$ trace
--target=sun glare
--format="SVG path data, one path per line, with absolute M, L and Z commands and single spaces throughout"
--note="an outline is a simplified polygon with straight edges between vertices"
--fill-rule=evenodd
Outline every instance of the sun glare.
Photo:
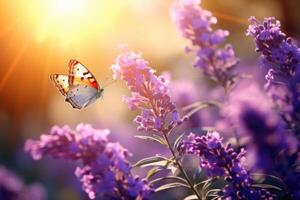
M 81 0 L 58 0 L 54 1 L 54 11 L 63 16 L 66 15 L 73 15 L 71 14 L 79 12 L 83 11 L 88 2 L 89 1 Z
M 92 6 L 90 5 L 90 1 L 80 0 L 48 0 L 42 5 L 45 11 L 42 16 L 36 16 L 39 24 L 37 36 L 37 42 L 43 42 L 50 37 L 59 38 L 61 43 L 67 44 L 81 39 L 82 32 L 87 28 L 92 28 L 86 26 L 89 24 L 88 19 L 92 20 L 91 12 Z
M 33 25 L 33 29 L 35 29 L 36 41 L 42 43 L 50 39 L 57 42 L 62 45 L 69 44 L 80 43 L 80 41 L 94 36 L 99 38 L 104 31 L 102 30 L 109 29 L 112 25 L 114 20 L 119 13 L 120 5 L 123 3 L 122 0 L 114 0 L 110 1 L 104 0 L 38 0 L 40 1 L 30 0 L 29 12 L 26 14 L 30 16 L 31 25 Z

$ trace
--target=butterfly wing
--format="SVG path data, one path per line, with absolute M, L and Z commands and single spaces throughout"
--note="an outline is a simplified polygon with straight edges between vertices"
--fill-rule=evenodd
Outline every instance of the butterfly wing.
M 51 80 L 55 85 L 58 89 L 62 95 L 66 96 L 67 92 L 68 92 L 70 87 L 69 82 L 69 76 L 60 74 L 51 74 L 50 77 Z
M 74 108 L 80 109 L 85 107 L 94 102 L 98 97 L 98 91 L 96 88 L 85 85 L 75 85 L 71 87 L 66 96 L 66 101 L 70 103 L 73 107 Z
M 70 103 L 74 109 L 75 108 L 80 109 L 85 107 L 97 100 L 97 98 L 101 97 L 104 89 L 100 89 L 99 85 L 97 81 L 90 71 L 83 65 L 79 62 L 75 60 L 70 60 L 69 67 L 69 76 L 58 74 L 53 74 L 49 77 L 54 83 L 61 93 L 66 97 L 66 101 Z
M 95 88 L 97 90 L 99 90 L 99 85 L 97 81 L 91 72 L 82 64 L 78 61 L 73 59 L 69 61 L 69 85 L 73 86 L 74 85 L 87 85 L 87 86 Z

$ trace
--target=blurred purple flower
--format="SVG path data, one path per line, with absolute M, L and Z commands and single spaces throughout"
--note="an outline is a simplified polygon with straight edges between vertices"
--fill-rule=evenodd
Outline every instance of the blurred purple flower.
M 19 194 L 23 187 L 23 183 L 21 181 L 16 175 L 5 168 L 1 166 L 0 167 L 0 199 L 17 199 Z
M 247 82 L 242 83 L 231 92 L 225 106 L 221 109 L 224 116 L 228 121 L 228 123 L 233 124 L 233 126 L 238 133 L 239 137 L 247 136 L 247 133 L 251 132 L 262 133 L 269 132 L 277 129 L 279 123 L 279 119 L 278 114 L 274 111 L 272 107 L 272 103 L 269 99 L 256 84 L 252 84 L 247 81 Z M 258 119 L 263 118 L 266 124 L 262 124 Z M 260 113 L 259 116 L 255 116 L 255 113 Z
M 189 80 L 177 80 L 175 81 L 171 80 L 171 74 L 166 71 L 161 74 L 161 75 L 164 79 L 168 85 L 170 89 L 170 95 L 172 99 L 176 104 L 176 106 L 179 110 L 194 103 L 199 101 L 200 97 L 200 93 L 204 92 L 206 94 L 205 92 L 196 87 L 196 85 L 193 81 Z M 184 123 L 184 125 L 180 127 L 182 128 L 188 129 L 195 128 L 199 128 L 202 121 L 200 112 L 198 112 L 191 116 L 190 116 L 188 121 Z
M 268 171 L 274 166 L 274 159 L 278 151 L 273 151 L 272 146 L 279 148 L 279 151 L 285 148 L 286 146 L 284 137 L 286 136 L 282 132 L 282 124 L 278 115 L 272 108 L 272 103 L 257 86 L 255 83 L 251 85 L 247 85 L 245 89 L 245 85 L 241 85 L 234 90 L 232 92 L 229 97 L 227 105 L 223 107 L 223 112 L 227 118 L 238 132 L 238 136 L 241 138 L 247 137 L 248 139 L 246 143 L 241 145 L 248 145 L 248 151 L 255 149 L 256 155 L 254 156 L 255 160 L 252 160 L 254 167 Z
M 237 89 L 232 92 L 229 98 L 228 105 L 224 108 L 224 112 L 235 127 L 238 130 L 242 133 L 241 137 L 248 137 L 247 143 L 246 141 L 244 145 L 246 145 L 248 150 L 248 164 L 257 170 L 262 171 L 267 174 L 271 174 L 281 177 L 287 188 L 287 193 L 291 193 L 292 199 L 298 199 L 300 192 L 300 178 L 296 166 L 300 164 L 298 156 L 299 148 L 298 140 L 291 134 L 286 131 L 277 113 L 272 109 L 271 104 L 266 96 L 254 85 L 248 86 L 247 90 L 243 87 Z
M 256 189 L 251 186 L 253 182 L 247 170 L 243 165 L 244 160 L 246 151 L 243 149 L 238 153 L 232 148 L 230 144 L 225 146 L 222 142 L 222 138 L 220 137 L 219 133 L 215 132 L 209 132 L 203 136 L 196 136 L 191 133 L 181 144 L 180 149 L 183 153 L 192 154 L 199 156 L 200 160 L 200 165 L 206 172 L 209 177 L 219 176 L 223 177 L 228 183 L 219 194 L 223 197 L 220 199 L 244 199 L 259 200 L 263 199 L 268 200 L 273 199 L 272 195 L 267 191 L 263 189 Z
M 25 188 L 23 193 L 22 194 L 22 198 L 21 196 L 20 200 L 42 200 L 46 199 L 45 190 L 42 186 L 42 185 L 35 183 L 37 184 L 32 184 L 28 186 Z
M 154 70 L 149 66 L 148 62 L 143 59 L 140 54 L 136 54 L 132 52 L 126 52 L 121 54 L 117 57 L 116 62 L 112 67 L 116 79 L 120 74 L 121 77 L 126 83 L 132 94 L 132 97 L 124 97 L 124 99 L 132 110 L 139 110 L 142 112 L 133 120 L 139 125 L 137 130 L 141 131 L 145 130 L 166 133 L 174 127 L 182 123 L 183 119 L 181 119 L 176 109 L 175 105 L 171 100 L 169 94 L 169 89 L 164 78 L 154 75 Z
M 199 93 L 197 90 L 196 86 L 193 82 L 185 81 L 172 81 L 170 84 L 170 88 L 172 99 L 176 102 L 176 106 L 180 109 L 181 109 L 192 104 L 193 103 L 198 102 L 200 98 Z M 198 112 L 188 118 L 190 119 L 185 123 L 184 122 L 184 127 L 189 129 L 194 128 L 198 128 L 202 125 L 202 120 L 200 112 Z
M 281 30 L 281 25 L 279 21 L 272 17 L 263 19 L 263 22 L 258 21 L 254 16 L 249 19 L 250 25 L 247 31 L 247 35 L 250 35 L 254 38 L 256 46 L 256 51 L 261 53 L 262 66 L 268 71 L 266 78 L 267 82 L 266 87 L 270 95 L 276 103 L 281 112 L 281 113 L 291 129 L 294 129 L 296 134 L 300 134 L 300 50 L 290 37 L 289 39 Z
M 202 9 L 199 5 L 201 0 L 177 0 L 171 8 L 171 15 L 172 19 L 177 26 L 183 37 L 189 39 L 194 47 L 197 55 L 195 62 L 195 67 L 201 68 L 204 74 L 221 85 L 225 88 L 230 87 L 234 82 L 235 74 L 231 70 L 238 64 L 238 60 L 235 56 L 234 50 L 230 44 L 226 44 L 224 48 L 219 47 L 225 40 L 229 33 L 228 31 L 220 29 L 214 31 L 211 26 L 217 23 L 217 19 L 209 11 Z M 190 52 L 193 49 L 188 48 Z
M 79 124 L 73 132 L 67 125 L 61 128 L 56 126 L 52 128 L 49 134 L 42 135 L 38 141 L 28 140 L 25 146 L 25 151 L 29 152 L 34 159 L 38 160 L 45 156 L 49 156 L 55 158 L 60 158 L 75 161 L 79 161 L 83 164 L 76 168 L 75 174 L 82 183 L 85 191 L 89 196 L 90 199 L 94 199 L 98 196 L 113 199 L 131 200 L 136 199 L 147 199 L 152 190 L 145 180 L 142 180 L 137 177 L 133 177 L 130 170 L 130 166 L 128 160 L 129 152 L 118 143 L 108 143 L 107 136 L 110 130 L 100 130 L 94 129 L 89 125 Z
M 0 165 L 0 199 L 3 200 L 33 200 L 31 199 L 38 200 L 42 200 L 46 199 L 44 188 L 39 184 L 33 184 L 26 186 L 15 174 L 4 167 Z

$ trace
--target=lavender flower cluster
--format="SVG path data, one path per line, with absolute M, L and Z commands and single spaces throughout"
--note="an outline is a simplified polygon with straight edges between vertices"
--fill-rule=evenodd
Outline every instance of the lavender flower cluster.
M 266 86 L 271 96 L 277 104 L 281 113 L 291 129 L 295 130 L 296 133 L 299 134 L 300 128 L 300 50 L 293 41 L 292 39 L 287 37 L 286 34 L 281 31 L 281 25 L 279 21 L 274 18 L 267 18 L 262 22 L 258 21 L 254 16 L 249 19 L 250 25 L 247 31 L 247 35 L 250 35 L 254 38 L 256 46 L 256 51 L 261 53 L 262 66 L 269 72 L 266 75 L 267 82 Z
M 282 124 L 280 127 L 280 120 L 274 120 L 274 113 L 273 116 L 273 126 L 263 112 L 260 116 L 253 116 L 251 121 L 261 125 L 259 127 L 270 127 L 260 132 L 250 130 L 252 138 L 256 141 L 257 160 L 261 162 L 259 166 L 268 172 L 273 169 L 282 179 L 293 199 L 300 199 L 300 177 L 297 166 L 300 162 L 298 154 L 300 148 L 299 141 L 295 136 L 299 136 L 300 112 L 300 92 L 299 88 L 300 84 L 300 76 L 299 72 L 300 66 L 300 50 L 293 42 L 291 38 L 287 38 L 285 34 L 280 29 L 280 22 L 272 18 L 267 18 L 261 23 L 252 16 L 249 20 L 251 24 L 248 29 L 247 34 L 253 36 L 257 47 L 256 51 L 261 52 L 262 66 L 268 70 L 266 77 L 267 81 L 266 86 L 268 92 L 278 107 L 281 114 L 287 125 L 288 131 Z M 290 134 L 295 132 L 295 135 Z
M 261 23 L 253 17 L 249 19 L 250 25 L 246 34 L 254 37 L 257 51 L 262 53 L 261 57 L 263 66 L 268 72 L 266 76 L 267 82 L 266 87 L 268 92 L 277 105 L 282 116 L 288 126 L 287 129 L 273 110 L 272 103 L 256 91 L 251 93 L 251 87 L 245 90 L 245 87 L 239 90 L 232 91 L 228 103 L 227 101 L 222 109 L 226 112 L 226 122 L 232 132 L 237 132 L 237 137 L 246 138 L 246 146 L 249 150 L 247 156 L 251 161 L 249 164 L 257 170 L 263 170 L 265 173 L 274 174 L 282 179 L 285 185 L 289 198 L 298 199 L 300 189 L 299 185 L 300 179 L 298 167 L 300 162 L 298 154 L 299 150 L 299 141 L 291 134 L 292 132 L 299 136 L 300 110 L 299 111 L 300 93 L 300 75 L 299 71 L 300 63 L 300 51 L 292 39 L 287 37 L 280 29 L 280 22 L 272 18 L 267 18 Z M 200 50 L 204 47 L 216 47 L 212 41 L 215 35 L 210 26 L 216 22 L 211 13 L 198 7 L 199 1 L 187 0 L 183 0 L 178 2 L 173 6 L 171 15 L 175 23 L 184 37 L 192 41 L 193 46 L 199 46 Z M 217 167 L 213 168 L 213 163 L 222 162 L 221 157 L 217 158 L 217 152 L 201 154 L 199 150 L 197 151 L 190 146 L 192 144 L 202 146 L 201 140 L 195 141 L 194 136 L 190 136 L 182 145 L 186 147 L 186 152 L 196 154 L 202 158 L 201 165 L 204 169 L 209 166 L 207 171 L 208 175 L 217 174 L 223 171 Z M 206 52 L 212 52 L 205 49 L 205 51 L 198 51 L 197 59 L 201 61 L 199 66 L 209 66 L 201 60 L 208 57 Z M 225 32 L 219 31 L 222 40 L 217 40 L 223 43 Z M 211 78 L 212 73 L 207 73 L 207 68 L 204 68 L 204 74 Z M 252 199 L 256 199 L 253 197 L 245 196 L 241 198 Z M 213 68 L 221 73 L 223 69 Z M 240 188 L 236 191 L 245 191 Z M 204 159 L 208 155 L 210 159 Z M 226 65 L 221 65 L 226 69 Z M 215 173 L 210 170 L 215 169 Z M 213 79 L 218 80 L 215 76 Z M 238 198 L 231 196 L 234 199 Z
M 233 199 L 251 199 L 255 200 L 257 199 L 270 200 L 274 199 L 273 197 L 267 190 L 261 189 L 252 188 L 251 185 L 253 181 L 250 176 L 243 164 L 245 157 L 246 151 L 243 149 L 238 153 L 234 150 L 230 144 L 224 146 L 221 138 L 218 132 L 209 132 L 205 135 L 200 137 L 196 136 L 192 133 L 181 144 L 180 149 L 183 153 L 192 154 L 199 156 L 200 160 L 200 164 L 201 168 L 205 169 L 209 177 L 218 176 L 224 177 L 225 180 L 229 183 L 220 193 L 222 199 L 230 198 Z
M 211 12 L 204 10 L 199 6 L 201 0 L 178 0 L 171 9 L 171 16 L 174 22 L 183 36 L 191 41 L 192 45 L 196 48 L 196 54 L 195 67 L 201 68 L 205 75 L 218 83 L 227 89 L 234 83 L 235 73 L 234 75 L 233 68 L 238 64 L 238 60 L 235 56 L 234 50 L 230 44 L 226 44 L 224 48 L 219 47 L 225 40 L 229 33 L 228 31 L 220 29 L 213 30 L 211 26 L 217 23 L 217 19 L 213 16 Z M 188 48 L 188 52 L 192 49 Z
M 56 126 L 52 128 L 49 134 L 41 135 L 40 140 L 35 141 L 31 140 L 28 140 L 25 146 L 25 151 L 29 152 L 36 161 L 46 156 L 68 160 L 81 162 L 81 166 L 76 167 L 75 174 L 82 183 L 83 188 L 88 195 L 90 199 L 94 199 L 98 196 L 102 196 L 102 198 L 114 199 L 131 200 L 135 199 L 142 200 L 147 199 L 152 190 L 146 181 L 132 175 L 128 161 L 129 152 L 118 143 L 112 143 L 108 142 L 107 135 L 109 134 L 109 130 L 101 130 L 93 129 L 90 125 L 84 124 L 79 124 L 74 131 L 67 126 L 60 128 Z
M 3 200 L 33 200 L 31 199 L 38 200 L 42 200 L 46 199 L 45 194 L 44 188 L 39 184 L 34 184 L 28 185 L 26 186 L 19 178 L 18 176 L 11 171 L 7 169 L 3 166 L 0 166 L 0 199 Z
M 257 52 L 261 53 L 262 65 L 267 72 L 266 77 L 267 83 L 265 87 L 271 98 L 263 94 L 257 85 L 246 86 L 236 82 L 238 75 L 234 70 L 238 62 L 231 44 L 222 45 L 230 32 L 221 29 L 213 30 L 212 26 L 217 23 L 217 19 L 209 11 L 202 9 L 199 5 L 201 0 L 176 0 L 171 9 L 171 16 L 184 38 L 191 41 L 192 47 L 186 50 L 196 52 L 195 66 L 201 69 L 204 75 L 213 80 L 225 89 L 227 96 L 216 102 L 223 115 L 216 118 L 228 126 L 229 134 L 238 141 L 233 145 L 224 140 L 220 133 L 226 132 L 224 127 L 217 131 L 210 131 L 200 137 L 193 133 L 186 137 L 175 138 L 173 145 L 171 137 L 174 129 L 191 118 L 185 117 L 180 117 L 179 111 L 171 99 L 168 82 L 164 77 L 155 75 L 155 71 L 142 56 L 131 51 L 124 51 L 116 59 L 115 63 L 112 67 L 115 79 L 119 77 L 124 80 L 131 93 L 131 97 L 123 97 L 130 109 L 140 111 L 133 121 L 138 124 L 138 131 L 145 131 L 152 134 L 138 137 L 158 142 L 168 149 L 171 157 L 158 155 L 140 160 L 133 166 L 152 167 L 147 174 L 147 179 L 142 179 L 133 175 L 129 161 L 130 153 L 118 143 L 109 142 L 107 136 L 110 130 L 97 130 L 86 124 L 79 124 L 75 130 L 71 130 L 68 126 L 52 128 L 49 134 L 42 134 L 39 140 L 28 140 L 25 146 L 25 151 L 29 152 L 34 160 L 38 160 L 46 156 L 54 158 L 74 161 L 78 164 L 75 174 L 90 199 L 143 200 L 149 199 L 154 190 L 153 182 L 157 182 L 165 178 L 161 176 L 149 183 L 149 179 L 164 169 L 171 171 L 173 175 L 166 178 L 179 181 L 163 185 L 154 191 L 158 191 L 183 186 L 189 189 L 197 199 L 201 199 L 202 192 L 196 187 L 199 183 L 193 182 L 185 171 L 181 161 L 185 154 L 193 154 L 200 159 L 199 167 L 203 168 L 208 178 L 215 177 L 221 178 L 225 186 L 215 193 L 214 199 L 239 200 L 247 200 L 300 199 L 300 176 L 299 172 L 300 160 L 299 153 L 300 147 L 299 138 L 295 137 L 300 135 L 300 50 L 293 41 L 280 30 L 280 22 L 272 18 L 266 18 L 262 23 L 253 17 L 249 19 L 250 25 L 246 34 L 254 37 Z M 4 170 L 0 168 L 0 195 L 17 195 L 23 186 L 19 181 Z M 261 187 L 256 184 L 258 180 L 251 176 L 251 172 L 261 172 L 263 176 L 262 182 L 267 181 L 268 177 L 275 177 L 281 181 L 280 191 L 272 192 L 279 187 L 266 184 L 265 188 Z M 199 115 L 194 124 L 203 125 Z M 193 104 L 184 106 L 194 108 Z M 4 178 L 11 181 L 1 182 Z M 183 92 L 189 93 L 186 87 Z M 195 101 L 196 108 L 200 103 Z
M 169 89 L 163 77 L 158 77 L 154 75 L 154 70 L 149 66 L 148 62 L 143 59 L 140 54 L 136 54 L 133 52 L 124 52 L 117 57 L 116 62 L 112 67 L 115 79 L 120 76 L 126 83 L 132 93 L 132 97 L 124 97 L 124 99 L 128 104 L 131 110 L 140 110 L 141 114 L 136 117 L 134 121 L 139 125 L 138 128 L 139 131 L 150 131 L 167 133 L 170 130 L 181 123 L 186 119 L 181 119 L 177 110 L 169 95 Z

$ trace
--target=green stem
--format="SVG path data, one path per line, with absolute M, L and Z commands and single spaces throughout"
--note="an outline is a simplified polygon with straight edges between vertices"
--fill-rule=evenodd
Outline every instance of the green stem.
M 187 182 L 189 184 L 190 188 L 197 197 L 200 200 L 201 200 L 201 196 L 197 191 L 192 182 L 189 178 L 187 174 L 183 168 L 178 158 L 177 157 L 175 152 L 171 144 L 167 135 L 167 133 L 164 133 L 164 137 L 167 143 L 169 149 L 173 156 L 175 160 L 175 162 L 178 168 L 182 174 L 184 178 Z
M 172 154 L 175 160 L 176 165 L 177 165 L 179 170 L 180 170 L 183 175 L 185 180 L 186 180 L 189 185 L 191 189 L 197 197 L 200 200 L 201 200 L 201 196 L 197 191 L 193 184 L 186 173 L 177 157 L 175 152 L 173 149 L 168 137 L 168 135 L 172 130 L 172 128 L 166 131 L 162 131 L 165 139 L 167 143 L 168 147 Z M 155 103 L 152 98 L 148 98 L 150 103 L 150 105 L 156 117 L 158 117 L 160 116 Z M 144 83 L 143 86 L 144 87 L 146 96 L 150 97 L 147 86 Z

